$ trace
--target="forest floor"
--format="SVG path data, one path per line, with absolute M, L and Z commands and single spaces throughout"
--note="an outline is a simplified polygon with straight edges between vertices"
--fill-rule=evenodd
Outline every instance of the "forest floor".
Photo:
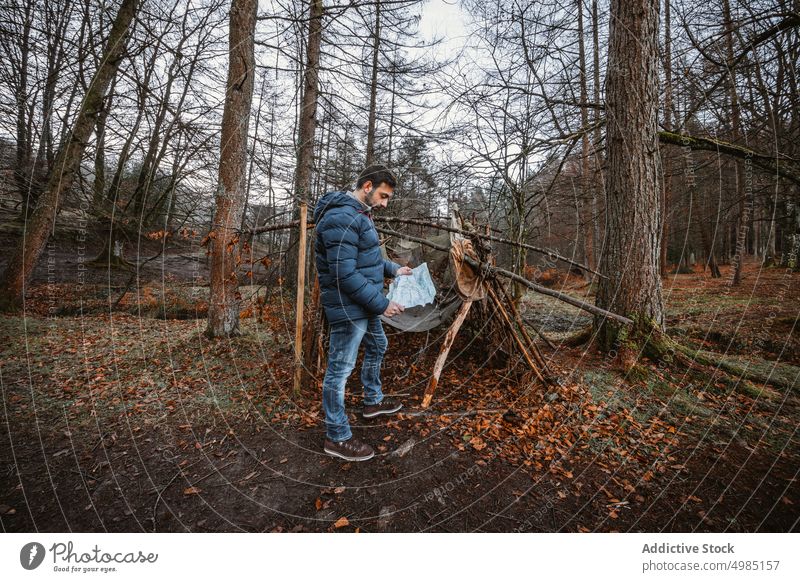
M 566 335 L 591 321 L 582 312 L 540 295 L 527 295 L 522 303 L 527 316 L 557 343 L 558 350 L 542 349 L 563 383 L 549 390 L 525 376 L 520 365 L 504 363 L 469 325 L 457 338 L 430 409 L 419 406 L 444 330 L 423 334 L 399 334 L 386 327 L 390 345 L 383 369 L 384 392 L 404 400 L 404 411 L 391 418 L 361 421 L 358 374 L 349 379 L 347 402 L 354 434 L 376 446 L 377 457 L 365 463 L 347 463 L 324 455 L 319 393 L 292 396 L 293 298 L 273 294 L 260 313 L 248 309 L 241 337 L 211 342 L 203 336 L 203 288 L 186 286 L 187 273 L 196 279 L 198 258 L 190 250 L 167 258 L 173 269 L 154 264 L 147 277 L 110 310 L 130 275 L 90 272 L 76 291 L 77 270 L 59 255 L 56 284 L 40 266 L 24 315 L 0 318 L 0 380 L 3 422 L 0 431 L 0 521 L 3 531 L 643 531 L 782 532 L 799 530 L 800 506 L 798 427 L 800 423 L 800 275 L 747 264 L 742 285 L 731 290 L 726 284 L 728 269 L 718 281 L 699 273 L 671 276 L 663 280 L 670 334 L 686 345 L 727 361 L 727 373 L 711 370 L 704 384 L 682 370 L 641 361 L 648 373 L 633 380 L 595 349 L 561 345 Z M 763 370 L 770 384 L 736 379 L 736 370 Z M 576 279 L 568 279 L 564 291 L 592 298 Z

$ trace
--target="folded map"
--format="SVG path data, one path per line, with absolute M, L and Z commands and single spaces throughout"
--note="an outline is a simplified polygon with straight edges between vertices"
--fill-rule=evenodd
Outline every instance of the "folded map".
M 430 275 L 427 263 L 424 263 L 412 269 L 412 275 L 399 275 L 395 277 L 390 285 L 387 297 L 390 300 L 400 304 L 405 308 L 417 306 L 422 306 L 434 302 L 436 291 L 435 286 Z

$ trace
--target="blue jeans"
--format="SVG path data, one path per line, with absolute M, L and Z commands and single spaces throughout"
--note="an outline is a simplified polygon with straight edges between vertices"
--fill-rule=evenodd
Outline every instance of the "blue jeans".
M 361 373 L 361 381 L 363 385 L 365 405 L 379 404 L 383 399 L 381 387 L 380 368 L 388 343 L 381 321 L 377 315 L 368 319 L 349 320 L 333 324 L 330 329 L 330 345 L 325 376 L 323 382 L 323 407 L 328 439 L 335 442 L 349 440 L 352 436 L 345 408 L 345 388 L 347 380 L 355 366 L 360 345 L 364 340 L 365 352 Z

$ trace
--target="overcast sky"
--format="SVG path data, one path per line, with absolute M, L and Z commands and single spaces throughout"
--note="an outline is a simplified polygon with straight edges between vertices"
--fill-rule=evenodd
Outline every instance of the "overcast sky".
M 443 36 L 449 44 L 460 46 L 464 43 L 465 31 L 463 14 L 459 6 L 459 0 L 429 0 L 422 6 L 422 19 L 420 25 L 420 31 L 426 40 L 430 40 L 437 36 Z

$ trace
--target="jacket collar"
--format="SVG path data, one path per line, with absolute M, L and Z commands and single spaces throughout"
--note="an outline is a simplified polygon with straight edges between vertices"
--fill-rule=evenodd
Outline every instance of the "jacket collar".
M 348 190 L 346 193 L 352 198 L 358 202 L 362 209 L 368 212 L 371 211 L 371 207 L 357 198 L 354 193 L 354 190 Z
M 371 221 L 373 220 L 371 212 L 372 207 L 358 199 L 355 195 L 353 189 L 346 192 L 351 198 L 357 202 L 360 207 L 357 211 L 362 214 L 366 215 Z

